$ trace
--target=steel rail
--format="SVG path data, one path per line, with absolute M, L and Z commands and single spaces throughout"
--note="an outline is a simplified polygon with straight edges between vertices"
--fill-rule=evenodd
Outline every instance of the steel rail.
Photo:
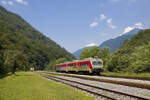
M 101 82 L 109 83 L 122 85 L 127 86 L 133 87 L 146 89 L 150 90 L 150 85 L 146 84 L 137 83 L 133 82 L 126 82 L 117 80 L 105 79 L 100 79 L 86 76 L 75 75 L 58 73 L 45 72 L 43 73 L 51 74 L 60 75 L 70 77 L 78 78 L 83 79 L 96 81 Z
M 70 80 L 57 77 L 53 76 L 45 76 L 43 77 L 52 79 L 53 77 L 53 81 L 55 77 L 55 80 L 58 79 L 70 82 L 75 83 L 86 86 L 91 87 L 97 89 L 103 90 L 109 92 L 110 92 L 121 95 L 126 96 L 133 98 L 135 98 L 139 100 L 150 100 L 150 99 L 146 98 L 133 95 L 125 93 L 112 90 L 99 87 L 87 84 L 75 81 Z M 117 100 L 117 99 L 110 97 L 109 97 L 105 95 L 100 94 L 87 89 L 84 89 L 80 87 L 74 86 L 68 83 L 67 84 L 68 85 L 69 85 L 80 89 L 91 93 L 105 98 L 113 100 Z M 59 82 L 65 83 L 66 84 L 65 82 L 60 81 L 56 80 Z
M 117 99 L 107 96 L 100 94 L 96 92 L 94 92 L 90 90 L 79 87 L 65 82 L 61 81 L 59 81 L 53 77 L 47 76 L 49 77 L 45 76 L 47 77 L 43 76 L 46 78 L 50 79 L 54 81 L 63 83 L 64 84 L 68 85 L 72 87 L 74 87 L 81 90 L 91 93 L 95 95 L 97 95 L 101 97 L 105 98 L 109 100 L 117 100 Z
M 130 76 L 123 76 L 111 75 L 113 76 L 109 75 L 105 75 L 101 74 L 99 75 L 95 75 L 96 76 L 111 77 L 109 78 L 113 77 L 111 78 L 117 78 L 130 79 L 138 80 L 145 81 L 150 81 L 150 77 L 144 77 Z M 67 73 L 68 74 L 81 75 L 85 75 L 86 74 L 82 74 L 78 74 L 72 73 Z M 59 73 L 57 74 L 62 74 L 62 73 L 58 72 L 52 72 L 53 73 L 57 73 L 55 74 Z M 89 76 L 91 75 L 87 74 L 86 75 L 88 76 Z M 46 72 L 48 71 L 43 71 Z M 50 73 L 52 73 L 50 72 L 48 72 Z M 65 74 L 64 72 L 63 75 L 64 74 Z M 94 75 L 93 75 L 93 76 L 94 76 Z
M 134 79 L 134 80 L 141 80 L 141 81 L 150 81 L 150 77 L 136 77 L 136 76 L 117 76 L 117 75 L 113 75 L 111 76 L 111 75 L 102 75 L 101 73 L 100 75 L 95 75 L 96 76 L 110 77 L 110 78 L 123 78 L 123 79 Z M 85 75 L 85 74 L 66 73 L 66 74 L 74 74 L 74 75 Z M 60 72 L 52 72 L 52 73 L 56 73 L 56 74 L 65 74 L 65 73 L 60 73 Z M 86 74 L 87 76 L 90 76 L 89 74 Z M 48 73 L 51 73 L 51 72 L 48 72 Z M 46 71 L 44 71 L 45 73 Z M 94 76 L 94 75 L 93 76 Z

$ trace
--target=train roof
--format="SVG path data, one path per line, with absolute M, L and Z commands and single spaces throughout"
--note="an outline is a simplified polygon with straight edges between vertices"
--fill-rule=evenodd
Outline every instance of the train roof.
M 75 60 L 71 62 L 67 62 L 58 64 L 55 65 L 63 65 L 70 64 L 74 64 L 78 62 L 82 62 L 86 61 L 84 62 L 89 61 L 98 61 L 96 60 L 103 61 L 101 59 L 97 58 L 85 58 L 87 59 L 79 60 Z

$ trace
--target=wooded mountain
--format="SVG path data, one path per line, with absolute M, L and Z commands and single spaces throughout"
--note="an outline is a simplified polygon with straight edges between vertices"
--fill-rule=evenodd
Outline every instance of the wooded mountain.
M 102 43 L 99 47 L 101 48 L 106 47 L 110 48 L 110 51 L 113 52 L 117 50 L 119 47 L 120 49 L 120 47 L 126 39 L 130 39 L 133 35 L 137 34 L 138 31 L 140 31 L 140 29 L 136 28 L 127 33 L 123 35 L 116 37 L 117 38 L 107 40 Z
M 126 40 L 120 48 L 115 52 L 111 55 L 107 61 L 107 70 L 115 72 L 134 72 L 138 73 L 145 72 L 150 72 L 150 29 L 145 29 L 147 30 L 139 31 L 138 34 L 133 36 L 130 40 Z
M 37 69 L 54 69 L 55 60 L 59 59 L 60 58 L 65 58 L 68 60 L 70 60 L 74 58 L 74 56 L 63 48 L 47 37 L 45 36 L 37 30 L 35 29 L 19 16 L 6 10 L 6 9 L 1 6 L 0 7 L 0 73 L 4 72 L 8 72 L 11 71 L 14 66 L 17 67 L 18 70 L 28 70 L 32 67 L 34 67 Z

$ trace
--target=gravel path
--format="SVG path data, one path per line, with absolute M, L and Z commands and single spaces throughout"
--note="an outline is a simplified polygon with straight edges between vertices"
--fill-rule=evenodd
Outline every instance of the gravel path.
M 133 95 L 143 97 L 150 99 L 150 90 L 146 89 L 144 89 L 133 87 L 126 86 L 120 85 L 109 83 L 100 82 L 91 80 L 82 79 L 69 77 L 64 76 L 60 76 L 58 77 L 62 78 L 75 81 L 80 82 L 87 84 L 96 86 L 108 89 L 111 89 L 112 90 L 121 92 Z M 118 98 L 117 95 L 116 98 Z M 125 100 L 127 100 L 126 98 Z M 128 100 L 130 100 L 129 98 Z
M 100 76 L 88 75 L 84 75 L 72 74 L 68 74 L 66 75 L 79 76 L 87 77 L 88 79 L 88 77 L 97 79 L 101 79 L 110 80 L 117 81 L 130 82 L 134 83 L 145 84 L 150 85 L 150 81 L 144 80 L 130 79 L 124 78 L 120 78 L 108 77 Z M 59 74 L 62 75 L 60 74 L 64 74 L 66 73 L 62 73 L 50 72 L 52 73 L 56 74 L 54 73 Z
M 118 78 L 110 77 L 96 76 L 89 76 L 95 78 L 102 79 L 115 80 L 127 82 L 131 82 L 136 83 L 146 84 L 150 85 L 150 81 L 142 80 L 132 79 Z
M 110 97 L 115 99 L 116 100 L 136 100 L 138 99 L 128 97 L 126 96 L 121 95 L 113 93 L 114 92 L 109 92 L 104 90 L 96 89 L 92 87 L 87 86 L 76 83 L 69 82 L 64 80 L 54 78 L 55 80 L 60 81 L 65 83 L 70 84 L 73 86 L 82 88 L 83 89 L 89 90 L 96 93 Z M 105 98 L 100 96 L 89 94 L 90 97 L 91 95 L 95 97 L 95 100 L 108 100 Z

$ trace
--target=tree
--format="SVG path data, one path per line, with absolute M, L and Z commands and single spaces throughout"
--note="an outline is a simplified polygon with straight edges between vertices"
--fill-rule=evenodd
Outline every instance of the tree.
M 87 57 L 89 57 L 89 49 L 87 48 L 85 48 L 80 55 L 79 59 L 89 58 Z
M 21 70 L 26 71 L 33 67 L 38 70 L 43 70 L 47 68 L 47 67 L 50 69 L 54 69 L 54 67 L 53 66 L 56 60 L 57 59 L 62 58 L 66 58 L 67 60 L 71 60 L 75 58 L 74 56 L 59 45 L 53 41 L 49 38 L 45 36 L 40 32 L 35 29 L 19 16 L 16 14 L 12 13 L 8 11 L 4 8 L 0 6 L 0 73 L 7 72 L 13 72 L 13 66 L 14 68 L 14 72 L 18 70 Z
M 132 68 L 132 72 L 139 73 L 146 72 L 150 72 L 150 41 L 147 45 L 138 47 L 136 48 L 134 54 L 133 52 L 130 58 L 130 62 L 128 63 L 130 63 L 129 67 L 130 71 Z
M 5 70 L 9 72 L 12 72 L 14 74 L 15 73 L 17 68 L 20 69 L 18 68 L 24 66 L 24 64 L 25 61 L 23 60 L 25 60 L 24 56 L 22 52 L 17 50 L 7 50 L 6 52 L 6 49 L 3 55 L 3 65 Z
M 62 63 L 63 63 L 68 60 L 65 58 L 60 58 L 56 60 L 56 62 L 57 64 Z
M 107 65 L 107 69 L 108 71 L 119 72 L 130 72 L 137 73 L 150 72 L 150 41 L 150 29 L 147 29 L 143 31 L 139 31 L 137 35 L 135 35 L 129 40 L 125 41 L 121 47 L 118 50 L 108 57 L 106 65 Z
M 98 57 L 99 55 L 99 53 L 100 49 L 96 46 L 95 46 L 89 49 L 89 57 Z
M 104 59 L 108 56 L 110 55 L 110 51 L 109 48 L 103 47 L 105 48 L 99 48 L 96 46 L 95 46 L 91 48 L 90 49 L 86 48 L 83 50 L 80 56 L 80 59 L 88 58 L 93 57 L 98 57 L 102 59 Z
M 106 47 L 102 48 L 101 47 L 98 54 L 99 58 L 103 58 L 102 59 L 110 55 L 110 49 Z

